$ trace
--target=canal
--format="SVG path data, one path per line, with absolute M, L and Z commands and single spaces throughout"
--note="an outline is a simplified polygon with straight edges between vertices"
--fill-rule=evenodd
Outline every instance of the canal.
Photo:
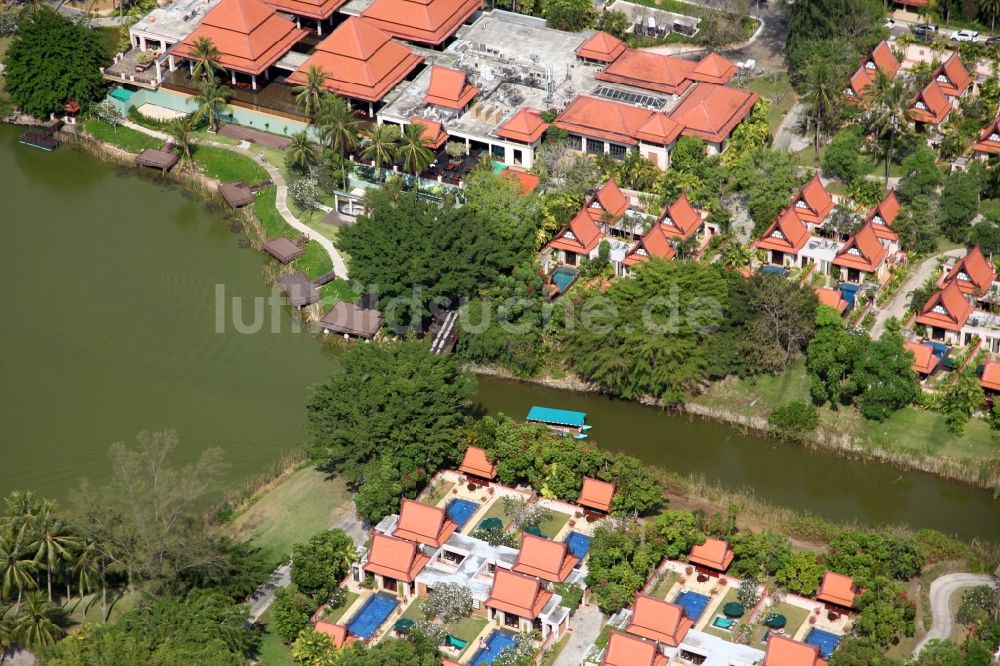
M 181 437 L 177 458 L 191 462 L 204 447 L 222 446 L 229 462 L 225 483 L 232 485 L 253 475 L 304 441 L 304 403 L 308 387 L 336 369 L 336 361 L 307 334 L 291 332 L 288 316 L 279 316 L 276 330 L 268 312 L 262 330 L 240 333 L 232 323 L 233 296 L 242 299 L 244 321 L 252 321 L 249 304 L 270 294 L 262 278 L 265 260 L 242 245 L 220 217 L 156 182 L 119 173 L 91 157 L 64 147 L 51 154 L 17 145 L 18 128 L 0 125 L 0 230 L 0 281 L 5 287 L 5 314 L 0 336 L 0 493 L 24 487 L 64 500 L 83 476 L 99 482 L 109 474 L 108 446 L 115 441 L 131 441 L 139 430 L 175 428 Z M 984 491 L 922 473 L 903 472 L 881 464 L 863 464 L 749 435 L 727 426 L 602 397 L 482 377 L 478 400 L 483 411 L 522 417 L 533 403 L 587 411 L 596 443 L 684 473 L 701 474 L 728 487 L 752 489 L 759 498 L 831 518 L 930 527 L 962 536 L 1000 540 L 1000 504 Z M 217 304 L 219 284 L 225 288 L 222 331 Z

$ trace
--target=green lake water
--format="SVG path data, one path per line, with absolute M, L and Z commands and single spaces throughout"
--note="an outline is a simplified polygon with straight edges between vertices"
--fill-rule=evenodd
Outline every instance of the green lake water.
M 264 258 L 244 248 L 221 217 L 152 180 L 119 173 L 91 157 L 64 146 L 52 154 L 18 145 L 19 129 L 0 124 L 0 282 L 6 289 L 0 340 L 0 494 L 22 487 L 63 499 L 83 476 L 99 482 L 109 474 L 108 445 L 133 439 L 138 430 L 176 428 L 181 438 L 177 458 L 190 462 L 204 447 L 222 446 L 230 463 L 225 483 L 236 484 L 303 443 L 306 388 L 336 369 L 336 361 L 308 334 L 291 332 L 287 313 L 279 313 L 280 332 L 271 332 L 269 313 L 264 330 L 250 335 L 235 331 L 227 307 L 225 332 L 217 333 L 216 285 L 247 302 L 270 294 L 262 278 Z M 732 488 L 750 487 L 762 498 L 832 518 L 936 528 L 963 536 L 1000 540 L 1000 504 L 986 492 L 924 474 L 851 461 L 753 436 L 720 424 L 673 415 L 631 403 L 482 378 L 479 399 L 481 410 L 522 417 L 532 404 L 587 410 L 595 442 L 682 472 L 698 473 Z

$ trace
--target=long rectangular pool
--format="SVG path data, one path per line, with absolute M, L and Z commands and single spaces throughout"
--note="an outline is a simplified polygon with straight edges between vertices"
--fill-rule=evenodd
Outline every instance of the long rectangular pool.
M 474 513 L 479 509 L 480 505 L 474 502 L 468 500 L 456 498 L 450 501 L 447 506 L 446 511 L 448 518 L 453 521 L 461 528 L 465 525 Z
M 828 659 L 833 652 L 838 646 L 841 640 L 841 636 L 813 627 L 806 636 L 804 643 L 818 647 L 824 660 Z
M 386 594 L 373 594 L 353 616 L 347 627 L 349 634 L 356 636 L 364 640 L 368 640 L 386 620 L 400 603 L 396 597 Z
M 674 601 L 674 603 L 682 607 L 689 618 L 695 621 L 699 619 L 710 601 L 710 597 L 705 595 L 688 590 L 684 590 L 678 594 Z
M 478 649 L 470 664 L 474 666 L 488 665 L 493 663 L 504 649 L 515 645 L 515 634 L 506 631 L 498 630 L 494 630 L 489 636 L 486 641 L 486 647 Z

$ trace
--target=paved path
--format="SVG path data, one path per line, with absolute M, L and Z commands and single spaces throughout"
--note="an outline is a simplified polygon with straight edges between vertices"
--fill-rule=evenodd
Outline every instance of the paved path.
M 773 148 L 788 150 L 792 152 L 798 152 L 811 147 L 812 143 L 810 138 L 800 133 L 800 128 L 805 108 L 802 103 L 796 102 L 783 119 L 775 135 L 773 143 Z
M 597 637 L 602 627 L 604 618 L 595 605 L 579 607 L 572 620 L 572 630 L 569 640 L 555 662 L 554 666 L 579 666 L 587 650 Z
M 950 604 L 950 600 L 953 593 L 960 589 L 984 585 L 995 585 L 994 579 L 990 576 L 965 573 L 955 573 L 939 577 L 932 582 L 930 588 L 930 602 L 932 614 L 932 625 L 926 636 L 918 643 L 914 650 L 914 657 L 919 654 L 928 641 L 936 639 L 942 640 L 950 637 L 953 630 L 953 619 Z
M 293 215 L 287 205 L 288 195 L 287 183 L 279 170 L 268 162 L 260 160 L 258 154 L 253 153 L 250 149 L 212 141 L 200 141 L 199 145 L 206 145 L 227 150 L 241 154 L 251 158 L 260 163 L 267 172 L 276 189 L 276 208 L 286 222 L 292 227 L 323 247 L 330 257 L 335 271 L 338 277 L 347 278 L 347 270 L 345 261 L 330 239 L 308 226 Z M 125 119 L 122 125 L 166 141 L 170 139 L 167 134 L 141 126 Z
M 892 317 L 897 318 L 902 324 L 902 319 L 908 307 L 912 292 L 918 288 L 938 270 L 938 260 L 944 257 L 959 257 L 965 253 L 965 249 L 955 249 L 926 259 L 914 270 L 910 274 L 904 283 L 887 303 L 876 311 L 875 321 L 869 333 L 873 339 L 878 339 L 884 330 L 886 322 Z

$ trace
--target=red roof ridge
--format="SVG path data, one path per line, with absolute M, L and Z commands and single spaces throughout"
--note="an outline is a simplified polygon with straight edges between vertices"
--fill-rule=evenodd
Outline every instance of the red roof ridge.
M 702 222 L 702 218 L 691 204 L 686 194 L 683 191 L 673 203 L 668 203 L 660 219 L 660 223 L 664 225 L 664 231 L 670 235 L 682 238 L 687 238 L 697 230 Z
M 755 243 L 757 247 L 795 254 L 801 250 L 811 236 L 806 225 L 791 206 L 786 208 Z
M 537 577 L 550 582 L 557 583 L 564 582 L 572 572 L 573 568 L 581 561 L 570 552 L 565 542 L 559 542 L 524 532 L 522 538 L 517 558 L 512 567 L 513 571 Z
M 917 121 L 938 124 L 942 122 L 952 110 L 952 106 L 947 100 L 943 89 L 936 80 L 931 80 L 917 95 L 907 111 L 911 118 Z M 919 108 L 921 103 L 927 108 Z
M 625 42 L 603 31 L 598 31 L 582 43 L 575 51 L 576 55 L 582 58 L 602 62 L 612 62 L 622 54 L 627 48 Z
M 499 126 L 496 131 L 498 136 L 529 144 L 533 143 L 541 137 L 550 125 L 542 119 L 540 111 L 529 107 L 522 107 Z
M 860 228 L 837 253 L 832 262 L 836 265 L 840 265 L 852 268 L 857 268 L 866 272 L 875 272 L 885 258 L 887 251 L 878 238 L 875 232 L 873 223 L 869 221 Z
M 992 264 L 987 260 L 979 245 L 975 245 L 954 265 L 947 275 L 946 281 L 955 281 L 963 292 L 969 294 L 982 294 L 989 290 L 997 277 L 996 271 Z
M 478 92 L 477 88 L 468 82 L 465 70 L 437 65 L 432 65 L 430 69 L 430 79 L 425 97 L 424 102 L 452 109 L 461 109 L 467 106 Z
M 963 327 L 974 308 L 961 290 L 957 282 L 953 280 L 947 283 L 930 297 L 916 319 L 917 323 L 954 331 L 959 331 Z

